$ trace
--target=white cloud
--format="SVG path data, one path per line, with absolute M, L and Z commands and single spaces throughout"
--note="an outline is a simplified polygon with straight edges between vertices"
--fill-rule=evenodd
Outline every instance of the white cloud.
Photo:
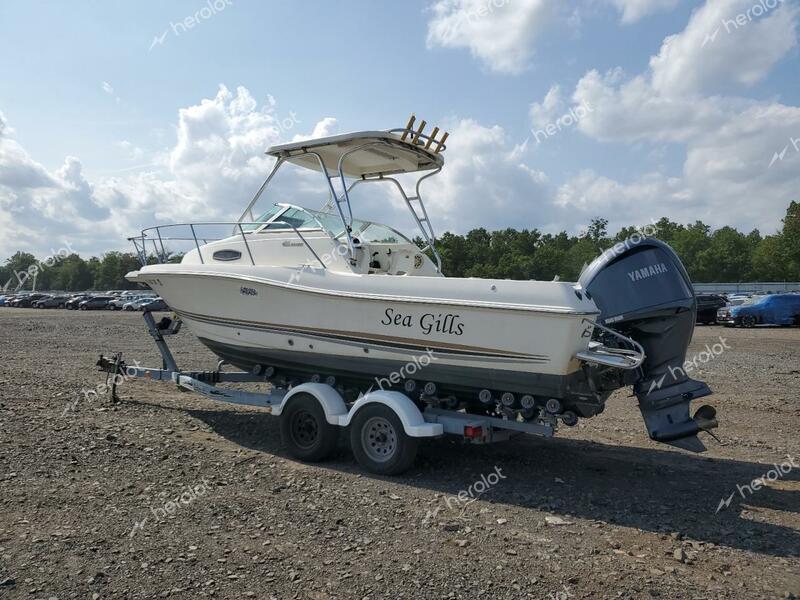
M 553 85 L 545 96 L 541 103 L 532 103 L 529 109 L 529 114 L 533 128 L 542 128 L 556 121 L 566 110 L 566 104 L 561 93 L 561 89 L 559 85 Z
M 502 128 L 498 126 L 488 127 L 468 118 L 450 123 L 450 139 L 454 141 L 445 153 L 446 167 L 423 191 L 429 212 L 435 220 L 438 229 L 462 232 L 476 227 L 495 228 L 518 227 L 523 223 L 551 224 L 552 206 L 550 202 L 552 187 L 545 174 L 532 168 L 523 160 L 527 150 L 512 143 Z
M 102 88 L 105 93 L 109 95 L 114 95 L 114 90 L 113 86 L 109 83 L 104 81 L 103 83 L 102 81 Z
M 39 188 L 53 186 L 53 178 L 43 167 L 32 159 L 20 144 L 10 137 L 12 132 L 6 123 L 4 116 L 0 112 L 0 187 L 6 187 L 18 189 Z
M 733 84 L 750 86 L 763 79 L 772 67 L 797 44 L 796 27 L 798 8 L 789 4 L 780 4 L 766 14 L 758 0 L 728 0 L 724 2 L 709 1 L 693 13 L 685 30 L 665 39 L 658 55 L 650 58 L 653 88 L 663 95 L 687 94 L 719 91 L 724 85 Z M 777 4 L 780 0 L 771 0 Z
M 800 108 L 777 103 L 709 93 L 725 84 L 751 84 L 764 77 L 770 68 L 795 45 L 796 9 L 783 5 L 768 15 L 728 33 L 720 22 L 752 7 L 751 1 L 733 0 L 727 3 L 710 1 L 693 13 L 684 31 L 666 38 L 658 55 L 651 58 L 649 71 L 630 78 L 619 68 L 602 75 L 595 70 L 587 72 L 577 84 L 572 99 L 575 104 L 588 103 L 595 109 L 577 125 L 583 133 L 601 142 L 653 145 L 668 143 L 685 146 L 686 156 L 682 173 L 673 177 L 652 173 L 635 176 L 628 182 L 618 182 L 587 169 L 560 187 L 557 194 L 557 205 L 585 213 L 623 216 L 622 222 L 666 214 L 678 221 L 687 222 L 700 219 L 714 226 L 729 224 L 748 230 L 753 227 L 774 232 L 789 202 L 797 197 L 799 152 L 795 152 L 789 136 L 800 137 Z M 721 27 L 714 40 L 703 47 L 706 32 L 712 32 Z M 783 159 L 773 159 L 786 148 Z
M 691 192 L 680 177 L 667 177 L 658 173 L 648 173 L 627 184 L 622 183 L 598 174 L 592 170 L 585 170 L 559 187 L 556 194 L 556 204 L 570 214 L 578 221 L 588 222 L 592 217 L 599 216 L 609 219 L 609 228 L 611 232 L 632 224 L 643 225 L 666 215 L 681 222 L 688 222 L 696 220 L 696 202 Z
M 736 96 L 709 95 L 707 90 L 715 90 L 724 84 L 752 83 L 766 75 L 770 67 L 796 45 L 795 31 L 798 11 L 792 7 L 782 6 L 755 22 L 748 22 L 728 35 L 723 28 L 718 32 L 714 42 L 702 46 L 705 34 L 719 28 L 723 18 L 735 17 L 737 9 L 747 13 L 751 0 L 732 0 L 727 3 L 711 1 L 693 13 L 684 31 L 666 38 L 658 55 L 651 57 L 649 70 L 643 74 L 629 78 L 619 67 L 602 75 L 595 70 L 588 71 L 577 84 L 572 99 L 577 104 L 586 103 L 596 109 L 580 122 L 580 130 L 594 138 L 605 141 L 640 141 L 684 143 L 723 126 L 737 115 L 760 103 Z
M 79 253 L 98 253 L 113 249 L 128 250 L 126 238 L 144 227 L 159 223 L 236 219 L 273 164 L 273 159 L 264 155 L 264 150 L 289 134 L 282 130 L 272 105 L 259 108 L 247 89 L 240 87 L 234 93 L 221 85 L 215 97 L 178 111 L 177 141 L 171 149 L 153 154 L 149 157 L 156 166 L 140 173 L 90 182 L 83 175 L 83 166 L 77 158 L 68 157 L 61 167 L 52 172 L 33 159 L 12 136 L 4 118 L 0 113 L 0 258 L 21 249 L 44 255 L 54 243 L 68 241 Z M 336 121 L 327 119 L 314 127 L 318 132 L 334 127 Z M 120 147 L 141 157 L 139 150 L 129 142 L 121 142 Z
M 791 142 L 792 137 L 800 140 L 800 107 L 772 103 L 752 107 L 735 116 L 721 128 L 695 140 L 689 145 L 684 170 L 684 178 L 702 204 L 699 212 L 706 215 L 710 222 L 731 221 L 745 228 L 756 227 L 770 231 L 776 228 L 790 201 L 798 199 L 800 164 L 800 153 Z M 770 167 L 775 153 L 787 150 L 782 160 L 777 161 Z
M 338 134 L 338 123 L 336 119 L 332 117 L 326 117 L 318 122 L 311 133 L 307 135 L 297 134 L 292 139 L 293 142 L 331 136 Z
M 554 12 L 553 5 L 546 0 L 438 0 L 431 8 L 434 15 L 428 24 L 427 47 L 466 48 L 492 70 L 513 74 L 522 72 L 527 66 L 534 53 L 534 46 L 537 36 L 550 21 Z
M 671 10 L 678 4 L 680 0 L 608 0 L 622 12 L 622 22 L 626 24 L 633 23 L 645 17 L 658 12 Z
M 737 111 L 748 105 L 751 101 L 734 98 L 665 95 L 654 89 L 647 75 L 637 76 L 625 81 L 625 73 L 620 69 L 615 69 L 603 75 L 594 70 L 585 74 L 577 84 L 572 98 L 576 106 L 584 104 L 594 109 L 578 123 L 580 130 L 593 138 L 604 141 L 616 141 L 685 142 L 694 137 L 722 125 Z
M 665 215 L 678 222 L 687 223 L 701 220 L 713 226 L 732 225 L 745 232 L 757 227 L 763 234 L 775 231 L 790 201 L 797 199 L 800 166 L 800 108 L 774 104 L 750 107 L 731 118 L 728 122 L 689 141 L 682 174 L 671 177 L 658 173 L 643 174 L 628 182 L 616 181 L 590 170 L 584 171 L 558 188 L 556 203 L 577 216 L 603 215 L 610 218 L 612 230 L 626 224 L 645 223 Z M 784 151 L 782 159 L 774 156 Z
M 115 145 L 121 149 L 126 155 L 129 160 L 134 160 L 138 161 L 141 160 L 145 153 L 143 149 L 134 145 L 134 144 L 127 140 L 123 140 L 116 143 Z

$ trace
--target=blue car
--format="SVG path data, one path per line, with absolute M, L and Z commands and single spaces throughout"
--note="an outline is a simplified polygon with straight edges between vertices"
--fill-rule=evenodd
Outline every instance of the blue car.
M 729 326 L 735 326 L 752 327 L 759 324 L 767 324 L 788 326 L 793 325 L 800 326 L 800 294 L 776 294 L 766 296 L 754 303 L 737 306 L 730 309 L 730 319 Z

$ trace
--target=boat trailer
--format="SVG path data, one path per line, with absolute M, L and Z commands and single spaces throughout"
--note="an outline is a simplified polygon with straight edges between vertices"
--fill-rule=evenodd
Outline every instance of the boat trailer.
M 127 365 L 119 353 L 100 357 L 96 364 L 107 376 L 111 401 L 120 402 L 116 389 L 120 381 L 134 378 L 174 383 L 180 390 L 194 392 L 213 400 L 263 408 L 281 419 L 281 437 L 290 454 L 298 459 L 313 462 L 325 459 L 335 450 L 341 428 L 349 429 L 351 449 L 360 465 L 373 473 L 384 475 L 398 474 L 410 468 L 416 456 L 419 441 L 423 438 L 440 437 L 446 434 L 460 437 L 466 442 L 480 444 L 504 441 L 523 433 L 546 437 L 554 436 L 557 425 L 555 417 L 549 422 L 532 422 L 486 415 L 479 415 L 428 405 L 420 410 L 418 403 L 399 391 L 378 389 L 359 392 L 355 401 L 346 402 L 344 390 L 330 378 L 325 382 L 318 377 L 299 384 L 277 385 L 276 370 L 271 366 L 257 365 L 252 372 L 222 370 L 226 363 L 221 360 L 214 371 L 183 371 L 178 366 L 165 339 L 180 333 L 182 322 L 176 314 L 156 321 L 152 312 L 144 311 L 143 318 L 162 358 L 162 369 Z M 273 388 L 267 392 L 256 392 L 220 387 L 224 383 L 269 383 Z

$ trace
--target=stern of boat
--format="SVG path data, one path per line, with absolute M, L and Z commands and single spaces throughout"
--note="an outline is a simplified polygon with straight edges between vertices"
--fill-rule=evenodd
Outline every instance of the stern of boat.
M 587 350 L 575 356 L 583 362 L 589 383 L 600 393 L 627 386 L 633 386 L 650 439 L 698 452 L 706 449 L 696 434 L 717 427 L 714 408 L 702 405 L 691 417 L 690 402 L 713 393 L 705 383 L 689 377 L 684 365 L 694 328 L 697 306 L 692 284 L 679 258 L 668 245 L 656 239 L 635 236 L 606 251 L 588 266 L 581 275 L 579 285 L 601 311 L 593 329 Z

